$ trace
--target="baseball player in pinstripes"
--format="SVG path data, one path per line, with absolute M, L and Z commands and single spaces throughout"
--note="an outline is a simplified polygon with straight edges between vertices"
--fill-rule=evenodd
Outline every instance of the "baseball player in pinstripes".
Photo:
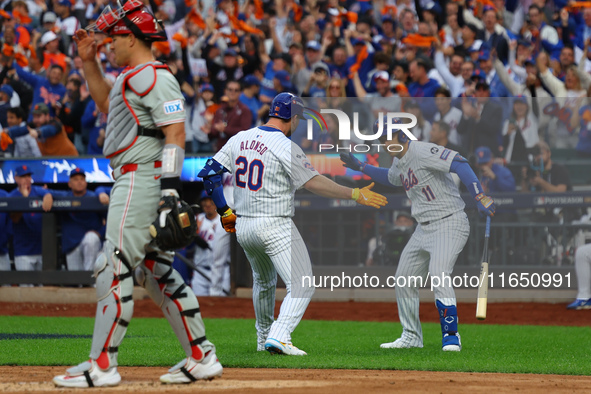
M 211 283 L 209 291 L 209 296 L 226 296 L 230 294 L 231 288 L 230 268 L 231 258 L 231 240 L 230 233 L 226 232 L 222 226 L 217 226 L 215 234 L 215 241 L 213 247 L 213 261 L 211 269 Z M 234 207 L 233 190 L 233 178 L 232 174 L 227 173 L 222 176 L 223 193 L 229 207 Z
M 183 243 L 194 236 L 195 219 L 183 210 L 184 216 L 170 217 L 187 207 L 178 200 L 181 187 L 180 177 L 184 160 L 185 120 L 184 101 L 178 83 L 165 65 L 155 61 L 151 51 L 152 41 L 166 41 L 166 34 L 155 18 L 139 0 L 129 0 L 115 10 L 107 5 L 94 27 L 112 36 L 111 48 L 118 66 L 127 66 L 112 86 L 103 76 L 97 58 L 97 46 L 93 33 L 78 29 L 75 38 L 91 94 L 101 112 L 109 112 L 103 153 L 111 160 L 115 182 L 110 198 L 105 241 L 102 252 L 95 262 L 94 273 L 96 278 L 97 310 L 89 360 L 67 370 L 65 375 L 56 376 L 53 380 L 57 386 L 74 387 L 115 386 L 122 380 L 117 368 L 118 351 L 133 313 L 133 275 L 164 313 L 187 356 L 159 379 L 164 383 L 184 383 L 221 376 L 223 369 L 216 356 L 215 347 L 205 336 L 205 330 L 196 296 L 172 267 L 173 253 L 159 248 L 158 244 L 164 245 L 162 236 L 168 227 L 169 234 L 186 235 L 184 229 L 189 227 L 190 235 Z
M 575 253 L 575 270 L 577 278 L 578 289 L 577 298 L 567 306 L 567 309 L 578 310 L 587 309 L 591 309 L 591 244 L 586 244 L 578 247 Z
M 361 204 L 378 208 L 386 204 L 386 198 L 370 190 L 373 184 L 363 189 L 351 189 L 337 184 L 316 172 L 300 148 L 289 139 L 303 115 L 303 104 L 300 98 L 290 93 L 281 93 L 272 100 L 268 124 L 238 133 L 209 161 L 199 175 L 204 179 L 205 188 L 212 196 L 220 214 L 224 228 L 229 232 L 236 232 L 239 243 L 245 251 L 253 271 L 253 298 L 258 339 L 257 351 L 267 350 L 272 354 L 307 355 L 291 343 L 291 335 L 301 319 L 314 291 L 313 287 L 302 287 L 302 276 L 312 276 L 311 262 L 304 242 L 291 218 L 294 214 L 294 192 L 303 187 L 321 196 L 333 198 L 352 199 Z M 221 186 L 222 174 L 228 171 L 234 174 L 234 201 L 236 214 L 226 205 Z M 274 321 L 274 310 L 277 273 L 281 276 L 287 287 L 287 293 L 282 303 L 279 315 Z
M 395 289 L 400 319 L 403 329 L 402 336 L 393 342 L 381 344 L 381 348 L 402 348 L 423 347 L 423 338 L 419 315 L 419 283 L 410 278 L 420 276 L 424 280 L 429 276 L 451 276 L 455 263 L 469 236 L 469 222 L 464 210 L 464 203 L 450 173 L 456 173 L 475 199 L 479 211 L 490 216 L 494 216 L 495 206 L 493 200 L 484 194 L 482 187 L 467 161 L 456 152 L 431 143 L 412 141 L 400 130 L 392 136 L 392 140 L 387 140 L 388 118 L 384 117 L 375 122 L 374 132 L 378 133 L 380 121 L 384 127 L 380 141 L 392 149 L 393 163 L 390 169 L 375 167 L 359 161 L 352 154 L 341 154 L 341 159 L 346 167 L 368 174 L 372 179 L 385 185 L 402 186 L 411 202 L 411 214 L 419 224 L 402 253 L 396 274 L 397 278 L 403 277 L 407 280 Z M 435 303 L 439 313 L 442 332 L 442 350 L 447 351 L 461 351 L 461 340 L 458 331 L 458 320 L 455 293 L 450 281 L 443 280 L 438 287 L 434 282 Z M 402 123 L 400 119 L 394 118 L 393 123 Z
M 205 240 L 209 245 L 209 249 L 196 248 L 194 259 L 194 264 L 200 270 L 193 273 L 191 284 L 193 290 L 197 296 L 225 296 L 229 295 L 231 290 L 230 275 L 231 248 L 230 241 L 230 234 L 226 232 L 220 222 L 220 218 L 212 198 L 204 190 L 199 201 L 199 204 L 204 212 L 197 215 L 198 229 L 199 236 Z M 228 196 L 226 182 L 232 180 L 231 174 L 224 174 L 224 195 Z M 233 201 L 232 196 L 229 196 L 231 201 Z M 233 207 L 233 202 L 228 205 Z

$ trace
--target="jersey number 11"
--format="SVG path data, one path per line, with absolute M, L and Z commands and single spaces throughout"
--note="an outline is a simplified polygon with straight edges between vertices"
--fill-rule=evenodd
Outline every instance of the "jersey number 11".
M 422 188 L 422 192 L 426 197 L 428 202 L 435 199 L 435 197 L 431 189 L 430 190 L 430 186 L 429 186 Z

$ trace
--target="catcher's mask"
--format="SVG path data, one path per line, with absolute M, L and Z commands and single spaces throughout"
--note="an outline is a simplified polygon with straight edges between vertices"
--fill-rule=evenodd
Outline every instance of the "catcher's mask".
M 123 35 L 132 34 L 137 37 L 149 42 L 158 41 L 166 41 L 167 37 L 164 29 L 162 25 L 140 0 L 129 0 L 122 4 L 118 0 L 115 6 L 109 5 L 105 8 L 97 19 L 95 23 L 87 27 L 87 30 L 99 31 L 111 35 Z

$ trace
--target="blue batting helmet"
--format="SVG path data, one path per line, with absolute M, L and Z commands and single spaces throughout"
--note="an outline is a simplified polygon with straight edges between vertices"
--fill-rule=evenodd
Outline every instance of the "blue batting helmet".
M 277 95 L 273 100 L 270 107 L 269 113 L 269 117 L 273 117 L 280 118 L 286 120 L 290 119 L 296 115 L 303 117 L 304 105 L 301 99 L 293 94 L 284 92 Z
M 393 137 L 396 133 L 399 133 L 398 137 L 399 143 L 404 143 L 408 141 L 406 134 L 399 129 L 395 130 L 394 129 L 392 133 Z M 388 126 L 388 117 L 383 115 L 382 122 L 382 133 L 380 137 L 387 136 L 388 129 L 387 124 Z M 380 119 L 377 119 L 374 123 L 373 129 L 374 133 L 378 133 L 379 129 L 379 125 Z M 403 124 L 402 120 L 399 118 L 392 118 L 391 123 L 394 124 Z

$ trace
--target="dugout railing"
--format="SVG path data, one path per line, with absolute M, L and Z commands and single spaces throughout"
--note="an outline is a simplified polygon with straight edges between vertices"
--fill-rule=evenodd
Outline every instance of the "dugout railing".
M 591 192 L 571 192 L 551 194 L 525 193 L 507 193 L 493 195 L 498 207 L 498 213 L 492 222 L 490 250 L 490 264 L 517 270 L 527 268 L 573 271 L 574 251 L 578 245 L 591 241 L 591 223 L 564 219 L 566 213 L 574 218 L 591 205 Z M 391 227 L 397 214 L 403 211 L 410 211 L 410 202 L 405 195 L 396 194 L 388 195 L 389 205 L 379 211 L 358 205 L 348 200 L 327 199 L 307 194 L 298 194 L 296 198 L 296 215 L 294 219 L 307 245 L 315 270 L 321 271 L 325 268 L 354 267 L 363 268 L 366 261 L 369 240 L 377 234 L 388 241 L 381 243 L 388 247 L 375 257 L 374 265 L 383 267 L 384 271 L 393 271 L 397 263 L 396 258 L 404 244 L 404 234 L 395 233 L 396 242 L 390 242 L 389 233 L 397 230 Z M 72 198 L 56 197 L 51 213 L 43 213 L 43 271 L 14 272 L 0 272 L 0 284 L 91 285 L 94 281 L 89 271 L 71 272 L 65 271 L 60 258 L 57 215 L 64 211 L 103 211 L 107 208 L 93 198 Z M 471 235 L 456 264 L 456 271 L 474 271 L 478 269 L 482 247 L 484 219 L 480 218 L 469 195 L 464 195 L 471 224 Z M 250 268 L 244 254 L 234 239 L 232 257 L 233 287 L 251 287 L 252 283 Z M 42 211 L 40 198 L 0 198 L 0 211 L 11 212 Z

